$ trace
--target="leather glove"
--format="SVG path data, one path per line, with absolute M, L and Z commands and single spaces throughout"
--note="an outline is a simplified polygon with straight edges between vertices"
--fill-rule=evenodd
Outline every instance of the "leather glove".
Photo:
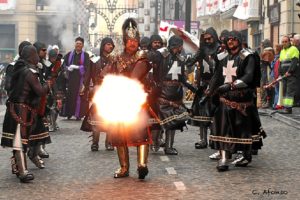
M 223 94 L 229 91 L 230 91 L 231 87 L 231 85 L 227 83 L 222 85 L 217 89 L 217 91 L 219 94 Z

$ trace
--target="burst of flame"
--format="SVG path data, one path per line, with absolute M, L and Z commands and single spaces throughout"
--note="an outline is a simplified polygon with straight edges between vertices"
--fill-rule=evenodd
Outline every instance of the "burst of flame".
M 136 80 L 131 79 L 124 76 L 106 75 L 104 79 L 102 84 L 96 92 L 94 96 L 93 101 L 96 105 L 98 115 L 108 124 L 116 124 L 120 123 L 125 124 L 131 124 L 136 123 L 139 119 L 140 114 L 142 106 L 146 101 L 147 95 L 144 90 L 142 84 Z

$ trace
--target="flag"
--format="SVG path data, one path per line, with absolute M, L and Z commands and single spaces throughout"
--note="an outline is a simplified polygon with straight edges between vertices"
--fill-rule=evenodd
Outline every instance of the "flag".
M 0 0 L 0 10 L 6 10 L 15 9 L 16 1 L 17 0 Z
M 239 4 L 234 14 L 232 15 L 235 17 L 242 20 L 246 20 L 250 18 L 254 18 L 259 17 L 259 1 L 257 0 L 240 0 Z
M 235 6 L 238 6 L 239 4 L 239 0 L 222 0 L 219 5 L 221 7 L 219 8 L 221 12 L 225 12 L 229 10 Z
M 197 0 L 197 17 L 204 16 L 206 15 L 206 0 Z

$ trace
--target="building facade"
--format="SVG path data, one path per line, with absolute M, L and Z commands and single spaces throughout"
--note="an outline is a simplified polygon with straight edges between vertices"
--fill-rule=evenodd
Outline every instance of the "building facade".
M 197 0 L 197 16 L 200 21 L 200 27 L 204 30 L 212 25 L 216 29 L 219 34 L 223 29 L 232 30 L 237 30 L 241 32 L 244 40 L 251 47 L 259 50 L 260 43 L 264 39 L 270 39 L 273 44 L 274 45 L 279 43 L 282 35 L 292 35 L 296 33 L 300 33 L 300 20 L 298 16 L 300 12 L 300 7 L 296 6 L 297 0 Z

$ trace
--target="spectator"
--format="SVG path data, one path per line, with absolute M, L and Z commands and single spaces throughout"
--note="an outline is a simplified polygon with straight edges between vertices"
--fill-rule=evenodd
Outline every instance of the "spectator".
M 282 45 L 280 44 L 276 44 L 275 47 L 275 54 L 274 59 L 271 64 L 272 71 L 271 72 L 271 76 L 275 81 L 279 76 L 278 70 L 279 68 L 280 62 L 279 58 L 280 52 L 282 49 Z M 282 108 L 280 102 L 278 102 L 279 94 L 279 84 L 276 84 L 274 88 L 274 92 L 273 105 L 273 109 L 280 109 Z
M 285 77 L 282 81 L 283 97 L 283 101 L 284 107 L 283 114 L 291 114 L 292 112 L 292 108 L 294 104 L 294 99 L 296 92 L 297 84 L 296 71 L 298 67 L 299 57 L 299 53 L 298 49 L 294 46 L 291 46 L 291 42 L 289 37 L 287 36 L 283 36 L 281 41 L 283 46 L 283 48 L 280 53 L 280 62 L 279 73 L 280 75 Z

